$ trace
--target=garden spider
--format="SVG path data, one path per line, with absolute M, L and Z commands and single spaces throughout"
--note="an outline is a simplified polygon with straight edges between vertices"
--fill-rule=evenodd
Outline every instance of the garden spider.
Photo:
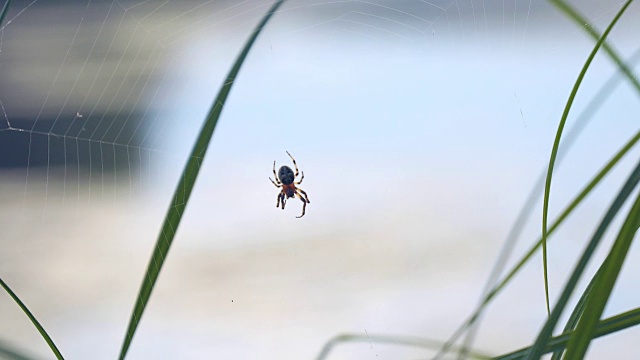
M 294 181 L 298 174 L 298 168 L 295 160 L 288 152 L 286 152 L 292 160 L 295 168 L 295 175 L 292 169 L 285 165 L 281 166 L 276 174 L 275 167 L 276 162 L 274 160 L 273 171 L 276 182 L 269 177 L 269 180 L 277 187 L 282 189 L 277 197 L 277 203 L 276 207 L 280 207 L 284 210 L 287 198 L 292 198 L 297 195 L 303 203 L 302 214 L 296 218 L 300 218 L 305 215 L 306 204 L 310 202 L 306 193 L 306 192 L 295 186 L 300 184 L 304 177 L 303 171 L 299 182 Z

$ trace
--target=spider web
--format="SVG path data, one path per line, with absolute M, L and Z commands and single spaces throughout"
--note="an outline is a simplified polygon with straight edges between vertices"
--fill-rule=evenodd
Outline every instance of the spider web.
M 14 2 L 1 34 L 0 49 L 4 65 L 1 97 L 3 152 L 12 155 L 3 157 L 1 167 L 25 169 L 25 197 L 32 183 L 44 186 L 46 201 L 51 180 L 62 181 L 63 198 L 68 198 L 67 191 L 80 199 L 80 189 L 86 185 L 86 196 L 104 198 L 106 192 L 135 193 L 146 187 L 143 182 L 157 177 L 152 164 L 162 164 L 167 156 L 179 160 L 185 156 L 168 147 L 174 131 L 196 129 L 201 119 L 166 116 L 181 113 L 175 90 L 179 84 L 186 93 L 185 72 L 193 72 L 185 58 L 190 45 L 206 39 L 231 54 L 268 6 L 269 1 L 186 1 L 88 1 L 82 6 L 67 1 L 56 6 L 36 1 Z M 412 46 L 437 42 L 460 33 L 476 37 L 488 30 L 487 7 L 497 5 L 482 1 L 437 1 L 292 1 L 280 11 L 287 29 L 278 32 L 281 43 L 294 36 L 316 36 L 320 44 L 337 41 L 335 34 L 349 34 L 366 46 L 368 42 L 398 46 Z M 512 34 L 525 33 L 531 4 L 526 2 L 518 9 L 518 1 L 502 4 L 504 28 L 512 21 Z M 219 63 L 229 63 L 233 56 L 218 56 Z M 221 70 L 210 71 L 213 79 L 221 76 Z M 467 25 L 466 17 L 474 17 L 471 26 Z M 133 181 L 137 176 L 139 183 L 134 186 Z
M 0 166 L 3 183 L 0 192 L 8 205 L 0 218 L 10 224 L 12 236 L 31 238 L 26 244 L 9 242 L 6 255 L 0 256 L 0 272 L 19 275 L 20 265 L 32 249 L 56 247 L 53 238 L 98 236 L 82 227 L 86 221 L 107 241 L 140 237 L 152 242 L 194 138 L 225 75 L 246 38 L 272 2 L 260 0 L 230 1 L 179 0 L 141 1 L 114 0 L 58 1 L 14 1 L 0 31 Z M 205 226 L 212 211 L 219 223 L 237 225 L 240 211 L 253 220 L 263 217 L 263 208 L 251 209 L 255 202 L 275 205 L 275 195 L 256 188 L 251 179 L 265 177 L 264 164 L 272 161 L 271 150 L 282 153 L 291 144 L 323 150 L 314 158 L 318 164 L 323 156 L 362 152 L 359 163 L 365 169 L 375 168 L 387 156 L 423 151 L 437 154 L 438 147 L 416 146 L 423 140 L 410 136 L 398 120 L 390 120 L 383 137 L 368 131 L 379 123 L 366 97 L 377 95 L 375 89 L 354 87 L 349 100 L 336 103 L 343 120 L 323 124 L 313 113 L 305 120 L 291 109 L 296 101 L 327 118 L 336 114 L 324 111 L 334 99 L 326 95 L 298 96 L 281 89 L 264 91 L 278 85 L 310 90 L 312 84 L 329 84 L 336 78 L 348 85 L 359 66 L 398 54 L 422 55 L 428 69 L 442 53 L 450 54 L 469 47 L 482 54 L 507 47 L 509 56 L 530 48 L 532 22 L 540 23 L 549 6 L 526 0 L 326 0 L 294 0 L 286 2 L 256 43 L 227 104 L 213 142 L 209 161 L 225 171 L 203 169 L 201 194 L 210 195 L 211 188 L 233 189 L 219 195 L 221 204 L 239 201 L 234 211 L 212 210 L 195 198 L 192 224 L 181 229 L 188 237 L 198 231 L 219 234 Z M 409 81 L 396 92 L 416 103 L 439 94 L 461 92 L 455 98 L 469 106 L 490 101 L 480 95 L 493 84 L 487 79 L 463 84 L 480 89 L 451 89 L 441 77 L 423 96 L 408 96 L 416 87 Z M 377 173 L 344 167 L 350 180 L 327 182 L 324 197 L 351 198 L 346 188 L 362 187 L 361 196 L 379 192 L 381 182 L 370 181 Z M 538 132 L 542 126 L 533 120 L 534 97 L 510 88 L 502 94 L 511 110 L 510 124 Z M 301 67 L 300 80 L 291 75 L 266 76 L 267 71 L 287 72 L 296 51 L 309 52 L 319 60 Z M 584 9 L 601 29 L 619 4 L 590 3 Z M 292 357 L 287 351 L 276 349 L 260 338 L 253 347 L 224 349 L 254 355 L 266 349 L 277 358 Z M 423 351 L 380 347 L 363 353 L 394 357 L 424 357 Z M 325 333 L 310 335 L 297 359 L 314 353 Z M 322 62 L 331 57 L 355 58 L 344 62 L 345 67 L 321 72 Z M 409 111 L 398 110 L 399 116 L 411 119 L 416 134 L 425 133 L 424 121 Z M 381 88 L 391 81 L 394 69 L 382 68 L 371 73 L 380 77 Z M 124 322 L 122 316 L 112 330 L 113 344 L 118 344 Z M 565 24 L 568 41 L 583 36 L 572 24 Z M 254 236 L 266 230 L 252 225 L 237 231 Z M 175 346 L 181 350 L 206 342 L 204 336 L 196 340 Z M 471 62 L 463 55 L 450 62 L 453 68 Z M 71 358 L 92 358 L 97 353 L 76 352 Z M 128 232 L 134 218 L 146 227 Z M 37 336 L 29 342 L 8 338 L 25 347 L 38 342 Z M 351 215 L 353 208 L 332 209 L 326 211 Z M 425 158 L 410 154 L 405 167 Z M 471 134 L 485 125 L 463 124 Z M 361 206 L 377 209 L 375 197 Z M 269 153 L 252 162 L 260 148 Z M 250 194 L 238 200 L 235 195 L 248 189 Z M 69 331 L 68 337 L 76 341 L 79 331 Z M 541 59 L 557 49 L 534 54 Z M 53 256 L 42 254 L 35 258 L 50 261 Z M 278 97 L 278 91 L 289 94 L 292 98 Z M 43 227 L 34 236 L 33 224 Z M 316 174 L 334 171 L 328 166 Z M 141 357 L 154 357 L 153 349 Z M 148 252 L 141 250 L 144 264 Z M 481 75 L 481 68 L 469 71 Z M 291 151 L 302 164 L 299 153 Z M 271 101 L 273 110 L 264 108 Z M 305 182 L 315 181 L 308 175 Z

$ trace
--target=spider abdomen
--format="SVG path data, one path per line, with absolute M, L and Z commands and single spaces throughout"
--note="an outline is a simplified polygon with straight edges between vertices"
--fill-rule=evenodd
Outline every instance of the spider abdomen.
M 292 169 L 287 166 L 281 166 L 278 172 L 278 177 L 281 183 L 285 185 L 289 185 L 293 183 L 295 178 Z
M 296 191 L 295 185 L 291 184 L 292 185 L 283 185 L 283 191 L 287 197 L 287 198 L 291 198 L 295 197 L 295 189 Z

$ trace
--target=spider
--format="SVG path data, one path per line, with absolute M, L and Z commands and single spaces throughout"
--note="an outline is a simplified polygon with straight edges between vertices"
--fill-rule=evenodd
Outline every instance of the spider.
M 298 174 L 298 168 L 295 160 L 286 150 L 286 152 L 292 160 L 295 168 L 295 175 L 292 169 L 285 165 L 281 166 L 276 174 L 275 166 L 276 162 L 274 160 L 273 171 L 276 181 L 272 180 L 269 176 L 269 180 L 277 187 L 282 189 L 278 195 L 276 207 L 280 207 L 284 210 L 287 198 L 292 198 L 297 195 L 303 203 L 302 214 L 296 218 L 300 218 L 305 215 L 306 204 L 310 202 L 306 193 L 306 192 L 295 186 L 300 184 L 305 176 L 303 171 L 299 182 L 294 181 Z

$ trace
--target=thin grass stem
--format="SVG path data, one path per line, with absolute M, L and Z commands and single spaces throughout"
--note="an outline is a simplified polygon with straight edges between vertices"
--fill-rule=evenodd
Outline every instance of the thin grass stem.
M 352 342 L 383 343 L 397 345 L 419 347 L 434 350 L 440 348 L 443 344 L 443 342 L 435 340 L 421 338 L 415 337 L 395 336 L 370 334 L 342 334 L 334 337 L 324 345 L 316 360 L 323 360 L 327 358 L 332 350 L 341 343 Z M 474 359 L 483 360 L 491 359 L 490 355 L 485 354 L 475 351 L 470 351 L 469 356 Z
M 58 360 L 63 360 L 64 358 L 51 338 L 41 324 L 27 307 L 20 299 L 0 277 L 0 287 L 2 287 L 23 311 L 31 321 L 43 338 L 47 343 L 54 354 Z

